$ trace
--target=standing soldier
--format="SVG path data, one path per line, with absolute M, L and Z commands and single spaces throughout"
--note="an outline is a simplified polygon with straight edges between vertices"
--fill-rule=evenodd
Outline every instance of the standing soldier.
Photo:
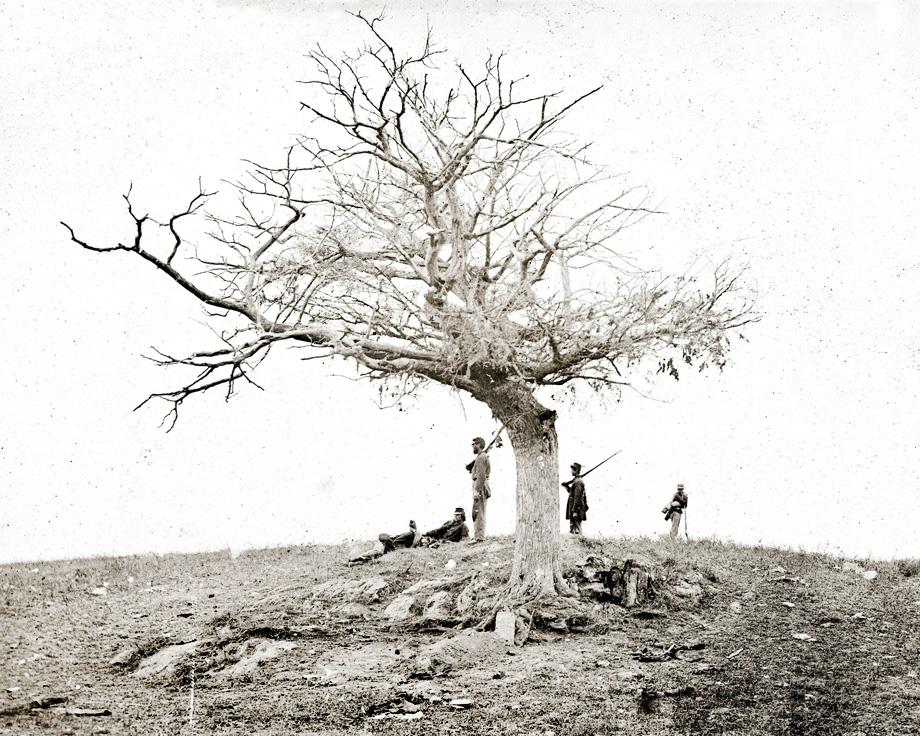
M 561 484 L 566 488 L 568 495 L 566 507 L 565 518 L 570 521 L 570 533 L 574 535 L 582 535 L 581 523 L 586 519 L 586 513 L 588 509 L 585 486 L 580 474 L 582 466 L 578 463 L 574 463 L 570 466 L 573 478 Z
M 665 520 L 671 520 L 671 525 L 670 536 L 672 541 L 677 541 L 681 519 L 688 504 L 688 497 L 684 490 L 684 484 L 677 484 L 677 490 L 669 505 L 662 510 L 665 515 Z
M 472 518 L 474 522 L 474 537 L 472 544 L 485 541 L 486 509 L 487 500 L 492 495 L 489 484 L 490 464 L 488 454 L 485 450 L 486 444 L 483 438 L 477 437 L 472 440 L 473 451 L 476 456 L 471 470 L 473 502 L 472 509 Z

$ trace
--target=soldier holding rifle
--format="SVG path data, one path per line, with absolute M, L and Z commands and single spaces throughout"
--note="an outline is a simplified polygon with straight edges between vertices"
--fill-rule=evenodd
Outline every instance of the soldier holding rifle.
M 565 517 L 570 523 L 570 533 L 574 535 L 582 535 L 581 523 L 585 520 L 588 507 L 585 484 L 583 479 L 622 451 L 617 451 L 584 473 L 581 472 L 582 466 L 577 462 L 570 465 L 573 478 L 560 484 L 568 491 Z
M 573 463 L 570 467 L 572 474 L 572 479 L 562 484 L 568 492 L 568 497 L 566 506 L 565 517 L 570 523 L 570 533 L 574 535 L 582 535 L 581 523 L 585 520 L 588 507 L 585 485 L 581 476 L 581 464 Z

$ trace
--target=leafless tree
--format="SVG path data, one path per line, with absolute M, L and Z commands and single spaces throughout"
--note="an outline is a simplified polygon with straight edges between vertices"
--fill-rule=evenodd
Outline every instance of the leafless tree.
M 65 224 L 74 243 L 96 252 L 124 251 L 144 259 L 207 306 L 216 324 L 224 324 L 216 347 L 181 358 L 159 353 L 159 361 L 197 368 L 196 377 L 177 390 L 150 395 L 171 403 L 170 423 L 187 397 L 216 387 L 231 391 L 280 342 L 315 348 L 317 357 L 343 356 L 354 360 L 366 378 L 397 382 L 406 392 L 429 380 L 461 391 L 485 403 L 505 426 L 517 460 L 517 532 L 510 592 L 522 598 L 568 591 L 560 566 L 556 414 L 535 398 L 538 388 L 581 382 L 599 390 L 629 385 L 631 371 L 649 371 L 649 362 L 676 375 L 675 359 L 699 366 L 724 364 L 729 332 L 751 320 L 750 306 L 739 297 L 736 277 L 719 267 L 702 290 L 690 279 L 656 277 L 638 270 L 611 246 L 613 237 L 649 212 L 640 193 L 625 188 L 586 159 L 586 145 L 560 132 L 560 121 L 597 89 L 567 99 L 558 93 L 525 94 L 523 80 L 505 77 L 503 57 L 490 55 L 479 72 L 444 63 L 429 37 L 416 55 L 402 55 L 381 35 L 381 19 L 356 15 L 366 34 L 366 45 L 352 55 L 329 55 L 319 47 L 311 55 L 317 72 L 305 85 L 311 134 L 298 138 L 280 167 L 252 164 L 245 180 L 236 183 L 236 210 L 202 208 L 212 195 L 200 188 L 186 207 L 161 223 L 138 213 L 129 193 L 125 198 L 134 226 L 130 239 L 113 245 L 92 245 Z M 194 239 L 188 235 L 195 217 L 208 223 Z

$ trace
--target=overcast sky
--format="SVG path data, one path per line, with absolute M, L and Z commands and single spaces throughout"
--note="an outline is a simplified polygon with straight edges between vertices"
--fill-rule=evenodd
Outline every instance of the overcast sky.
M 813 4 L 478 3 L 391 3 L 385 31 L 402 43 L 417 42 L 429 22 L 448 57 L 470 63 L 500 49 L 536 90 L 605 88 L 568 122 L 568 130 L 595 142 L 594 157 L 652 192 L 664 212 L 628 232 L 622 245 L 656 265 L 701 274 L 726 255 L 746 264 L 763 320 L 738 341 L 726 371 L 643 383 L 643 390 L 603 404 L 594 397 L 542 397 L 559 411 L 561 462 L 590 465 L 619 448 L 623 453 L 590 478 L 588 535 L 659 534 L 666 530 L 659 511 L 679 481 L 688 488 L 690 534 L 881 557 L 919 555 L 913 518 L 920 479 L 920 257 L 917 203 L 920 198 L 920 6 L 905 3 Z M 159 428 L 162 406 L 131 411 L 149 392 L 174 386 L 179 377 L 142 359 L 152 345 L 172 352 L 212 346 L 201 308 L 136 258 L 91 254 L 69 244 L 60 219 L 102 244 L 130 236 L 121 196 L 132 182 L 138 208 L 162 219 L 184 205 L 199 185 L 213 186 L 244 171 L 243 158 L 278 161 L 286 144 L 310 122 L 298 109 L 309 68 L 303 54 L 319 40 L 329 52 L 353 48 L 361 30 L 338 3 L 252 2 L 26 3 L 0 6 L 0 132 L 0 224 L 2 228 L 0 398 L 0 560 L 340 541 L 402 530 L 410 517 L 427 529 L 468 501 L 468 439 L 495 429 L 487 409 L 436 386 L 399 410 L 377 408 L 375 387 L 356 382 L 349 366 L 302 363 L 298 351 L 278 351 L 258 369 L 264 392 L 246 389 L 227 404 L 217 395 L 189 400 L 171 434 Z M 509 534 L 514 522 L 513 457 L 508 446 L 494 452 L 490 531 Z

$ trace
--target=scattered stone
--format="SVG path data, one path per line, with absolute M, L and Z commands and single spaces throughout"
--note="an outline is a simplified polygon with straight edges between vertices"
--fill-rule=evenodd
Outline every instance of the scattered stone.
M 642 673 L 635 671 L 624 670 L 617 672 L 616 677 L 622 680 L 629 680 L 640 679 L 644 676 Z
M 729 605 L 730 610 L 735 613 L 740 613 L 743 611 L 743 607 L 741 603 L 737 601 L 732 601 Z
M 456 568 L 457 564 L 455 560 L 453 559 L 449 559 L 445 565 L 446 570 L 452 570 Z
M 18 686 L 15 686 L 11 687 L 7 687 L 6 690 L 7 693 L 14 693 L 18 692 L 21 688 Z
M 108 594 L 107 588 L 103 586 L 98 587 L 94 588 L 89 592 L 93 595 L 100 596 L 104 596 Z
M 609 660 L 604 659 L 600 659 L 595 662 L 597 667 L 609 667 L 611 663 L 610 662 Z
M 468 629 L 456 635 L 442 639 L 420 649 L 416 659 L 416 670 L 420 672 L 441 673 L 474 665 L 482 666 L 488 657 L 499 654 L 505 650 L 506 645 L 491 632 L 484 632 Z
M 878 572 L 875 570 L 867 570 L 862 573 L 862 577 L 866 580 L 871 582 L 878 576 Z
M 495 635 L 503 642 L 509 645 L 513 645 L 515 640 L 516 618 L 512 612 L 507 610 L 503 610 L 496 613 L 495 624 Z
M 293 642 L 264 639 L 256 642 L 252 652 L 245 653 L 248 648 L 249 642 L 244 645 L 243 654 L 238 661 L 220 672 L 220 677 L 232 678 L 253 673 L 264 661 L 274 658 L 285 652 L 298 647 Z
M 449 701 L 448 705 L 453 709 L 458 710 L 465 710 L 471 708 L 474 704 L 472 700 L 464 698 L 457 698 Z
M 452 602 L 450 593 L 442 590 L 436 592 L 429 597 L 424 605 L 422 613 L 422 619 L 427 622 L 444 623 L 449 623 L 457 620 L 452 611 Z
M 392 621 L 403 621 L 408 619 L 415 600 L 412 595 L 401 594 L 388 605 L 384 611 L 384 615 Z
M 381 595 L 389 585 L 383 577 L 378 576 L 365 580 L 346 580 L 334 579 L 314 586 L 311 591 L 311 597 L 315 599 L 344 601 L 358 601 L 366 603 L 374 603 L 379 602 Z
M 862 612 L 858 612 L 854 614 L 853 613 L 852 618 L 856 620 L 865 620 L 866 618 L 865 614 L 861 613 Z
M 676 595 L 683 598 L 697 598 L 701 596 L 703 591 L 699 584 L 690 584 L 683 582 L 680 586 L 673 588 L 672 592 Z
M 139 653 L 139 648 L 135 645 L 129 645 L 118 652 L 110 659 L 109 664 L 115 666 L 125 666 L 131 663 Z
M 789 601 L 784 601 L 783 600 L 782 605 L 788 608 L 795 608 L 795 604 Z
M 336 612 L 341 615 L 351 618 L 362 619 L 368 619 L 372 617 L 371 609 L 362 603 L 354 602 L 349 602 L 336 609 Z
M 450 582 L 449 578 L 438 578 L 440 579 L 428 580 L 423 580 L 416 583 L 402 591 L 401 595 L 407 595 L 411 596 L 418 593 L 433 591 L 443 587 Z
M 147 679 L 159 676 L 167 677 L 172 675 L 180 661 L 200 647 L 204 643 L 193 639 L 193 641 L 169 645 L 143 659 L 135 672 L 134 676 L 141 679 Z
M 792 633 L 792 638 L 802 641 L 815 641 L 814 637 L 813 637 L 806 633 Z

